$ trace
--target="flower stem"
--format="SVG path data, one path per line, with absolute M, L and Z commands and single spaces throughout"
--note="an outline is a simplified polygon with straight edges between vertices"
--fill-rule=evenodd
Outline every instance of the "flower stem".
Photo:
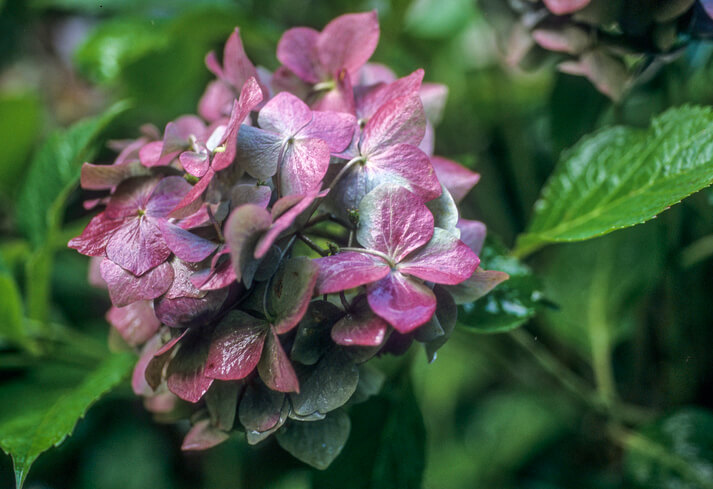
M 328 252 L 320 247 L 315 243 L 308 237 L 298 232 L 297 237 L 305 243 L 309 247 L 314 251 L 321 255 L 323 257 L 327 256 Z
M 396 266 L 396 264 L 391 257 L 381 252 L 374 250 L 361 248 L 343 247 L 340 251 L 347 251 L 368 254 L 380 257 L 388 263 L 392 268 Z

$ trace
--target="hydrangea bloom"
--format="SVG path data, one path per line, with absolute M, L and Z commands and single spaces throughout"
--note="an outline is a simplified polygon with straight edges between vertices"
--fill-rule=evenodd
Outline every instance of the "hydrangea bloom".
M 402 352 L 414 341 L 424 343 L 430 361 L 455 326 L 456 305 L 478 299 L 508 276 L 480 269 L 478 255 L 486 232 L 482 223 L 460 219 L 457 206 L 480 176 L 454 162 L 433 154 L 433 135 L 448 92 L 442 86 L 422 84 L 422 69 L 400 79 L 384 66 L 367 63 L 378 41 L 379 30 L 375 12 L 339 16 L 320 32 L 303 28 L 288 30 L 278 45 L 278 58 L 284 66 L 271 75 L 255 67 L 246 56 L 237 29 L 228 37 L 221 66 L 212 52 L 205 61 L 217 78 L 208 85 L 196 115 L 185 115 L 167 124 L 163 133 L 150 129 L 141 137 L 125 144 L 113 165 L 84 164 L 81 181 L 84 188 L 107 191 L 108 195 L 87 205 L 105 207 L 69 246 L 93 258 L 92 283 L 107 286 L 113 306 L 106 316 L 127 344 L 141 351 L 131 384 L 150 411 L 175 416 L 191 414 L 192 427 L 182 444 L 185 450 L 205 449 L 226 440 L 231 432 L 243 431 L 251 445 L 275 434 L 280 444 L 297 458 L 324 469 L 339 452 L 349 433 L 348 405 L 364 399 L 384 378 L 366 363 L 376 355 Z M 312 436 L 320 443 L 301 443 Z

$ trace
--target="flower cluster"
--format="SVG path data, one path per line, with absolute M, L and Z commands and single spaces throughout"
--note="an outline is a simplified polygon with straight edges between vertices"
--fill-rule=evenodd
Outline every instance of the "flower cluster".
M 483 7 L 497 25 L 498 31 L 504 35 L 502 41 L 508 63 L 526 68 L 539 65 L 547 57 L 542 55 L 557 53 L 559 71 L 588 78 L 599 91 L 617 101 L 633 83 L 649 78 L 664 64 L 674 59 L 689 39 L 709 37 L 713 34 L 713 0 L 510 0 L 483 0 Z
M 338 454 L 349 433 L 349 421 L 342 407 L 376 393 L 383 378 L 367 361 L 377 355 L 404 352 L 413 341 L 424 342 L 430 360 L 454 329 L 458 304 L 476 300 L 508 276 L 480 269 L 478 255 L 486 232 L 482 223 L 460 219 L 456 204 L 476 183 L 479 175 L 433 153 L 434 125 L 446 100 L 445 86 L 422 83 L 422 69 L 400 79 L 384 66 L 368 63 L 380 36 L 376 12 L 342 15 L 319 32 L 306 28 L 289 29 L 278 43 L 277 56 L 283 66 L 273 73 L 255 67 L 245 54 L 237 28 L 226 42 L 222 62 L 211 52 L 205 62 L 215 77 L 199 102 L 198 115 L 184 115 L 167 124 L 163 132 L 147 127 L 140 138 L 119 144 L 120 153 L 112 165 L 84 164 L 80 180 L 85 189 L 109 191 L 107 197 L 87 202 L 87 207 L 104 206 L 80 236 L 71 240 L 69 246 L 95 259 L 91 278 L 107 287 L 113 306 L 106 317 L 126 342 L 142 351 L 133 376 L 133 388 L 149 409 L 166 419 L 190 418 L 192 425 L 182 446 L 187 450 L 208 448 L 225 440 L 231 431 L 243 431 L 252 445 L 275 433 L 281 446 L 302 460 L 322 469 Z

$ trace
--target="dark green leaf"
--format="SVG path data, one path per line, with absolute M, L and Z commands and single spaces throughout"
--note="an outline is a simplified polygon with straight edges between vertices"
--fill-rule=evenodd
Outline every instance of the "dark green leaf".
M 697 408 L 686 408 L 666 417 L 638 433 L 628 433 L 623 435 L 623 440 L 627 449 L 625 466 L 629 476 L 639 487 L 649 489 L 708 489 L 713 488 L 713 413 Z
M 527 233 L 519 237 L 515 254 L 525 255 L 549 243 L 585 240 L 649 220 L 689 195 L 713 183 L 713 112 L 707 108 L 685 106 L 670 110 L 655 119 L 648 130 L 620 127 L 608 128 L 586 138 L 564 154 L 558 167 L 543 191 L 535 207 L 534 217 Z
M 334 411 L 322 420 L 301 422 L 293 420 L 277 433 L 277 440 L 281 447 L 300 460 L 320 470 L 325 470 L 339 454 L 344 446 L 349 435 L 351 425 L 348 417 L 343 411 Z
M 484 297 L 472 303 L 459 306 L 459 323 L 471 331 L 481 333 L 498 333 L 507 331 L 517 328 L 534 316 L 542 297 L 539 281 L 534 276 L 529 267 L 507 253 L 503 246 L 489 238 L 480 255 L 482 265 L 485 269 L 505 272 L 510 276 L 508 280 L 498 285 L 494 290 Z
M 29 410 L 20 402 L 15 401 L 16 410 L 10 416 L 5 416 L 0 424 L 0 448 L 12 456 L 18 489 L 22 486 L 31 465 L 42 452 L 60 443 L 71 434 L 78 420 L 84 416 L 89 407 L 103 395 L 121 382 L 132 369 L 136 360 L 132 354 L 113 354 L 99 365 L 96 370 L 88 374 L 82 383 L 75 388 L 66 390 L 51 404 Z
M 356 390 L 359 378 L 359 372 L 356 366 L 348 355 L 340 349 L 334 348 L 329 352 L 314 366 L 306 367 L 298 371 L 300 383 L 300 392 L 290 394 L 293 409 L 297 415 L 306 416 L 316 413 L 327 413 L 345 404 Z
M 0 189 L 8 195 L 15 194 L 17 183 L 27 165 L 27 159 L 34 143 L 39 135 L 41 124 L 41 108 L 39 98 L 36 94 L 28 93 L 26 94 L 9 95 L 3 94 L 0 98 L 0 134 L 13 135 L 4 139 L 3 150 L 0 154 Z
M 23 307 L 21 295 L 18 287 L 13 277 L 5 265 L 2 255 L 0 255 L 0 339 L 5 339 L 22 344 L 27 343 L 27 336 L 23 324 Z
M 106 125 L 127 107 L 127 103 L 117 103 L 99 116 L 82 120 L 66 130 L 59 130 L 52 134 L 40 148 L 34 158 L 20 192 L 17 209 L 17 220 L 21 229 L 30 239 L 33 245 L 38 246 L 45 241 L 50 231 L 58 229 L 67 195 L 79 179 L 80 167 L 84 161 L 91 158 L 94 152 L 94 142 Z

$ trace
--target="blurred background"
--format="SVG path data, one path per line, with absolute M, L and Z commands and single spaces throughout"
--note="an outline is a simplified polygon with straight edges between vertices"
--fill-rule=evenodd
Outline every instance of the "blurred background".
M 551 63 L 529 72 L 505 66 L 496 44 L 496 32 L 475 0 L 5 0 L 0 0 L 0 247 L 7 267 L 17 275 L 27 251 L 15 221 L 18 189 L 34 152 L 50 131 L 101 111 L 117 100 L 129 98 L 133 106 L 105 132 L 115 139 L 136 137 L 139 125 L 149 122 L 161 127 L 180 114 L 193 112 L 206 83 L 212 78 L 202 62 L 208 50 L 219 49 L 236 25 L 254 64 L 276 69 L 276 44 L 285 28 L 304 25 L 319 29 L 341 13 L 378 9 L 382 36 L 373 60 L 391 66 L 400 77 L 423 66 L 426 81 L 446 84 L 451 91 L 442 121 L 436 130 L 436 151 L 481 173 L 481 181 L 461 206 L 464 217 L 485 221 L 492 237 L 508 247 L 527 224 L 535 199 L 563 150 L 594 129 L 613 122 L 646 126 L 652 116 L 673 105 L 713 102 L 713 48 L 707 42 L 691 42 L 678 56 L 615 105 L 584 79 L 558 73 Z M 705 190 L 644 225 L 581 244 L 552 246 L 528 260 L 537 289 L 546 299 L 537 316 L 525 326 L 530 335 L 476 334 L 468 330 L 469 315 L 431 365 L 420 350 L 410 361 L 414 392 L 423 416 L 427 445 L 425 461 L 407 447 L 391 457 L 412 457 L 425 468 L 424 489 L 494 488 L 702 488 L 654 455 L 644 456 L 608 433 L 607 420 L 587 399 L 594 360 L 587 330 L 594 314 L 609 327 L 614 380 L 623 401 L 632 405 L 638 427 L 682 457 L 692 457 L 694 469 L 713 478 L 713 384 L 712 269 L 713 193 Z M 182 453 L 179 448 L 187 426 L 155 423 L 126 385 L 98 403 L 64 443 L 41 457 L 34 466 L 26 487 L 68 489 L 197 488 L 296 489 L 361 487 L 359 475 L 384 432 L 397 437 L 400 430 L 421 430 L 420 426 L 385 427 L 383 397 L 352 408 L 353 432 L 343 453 L 326 472 L 316 472 L 293 459 L 270 441 L 251 448 L 239 437 L 203 453 Z M 58 252 L 52 274 L 53 318 L 82 331 L 105 348 L 109 328 L 103 318 L 109 298 L 86 283 L 88 260 L 71 250 Z M 5 355 L 0 380 L 8 385 L 32 377 L 39 385 L 54 386 L 77 381 L 73 366 L 31 369 Z M 87 220 L 78 190 L 70 198 L 66 220 L 69 237 Z M 0 488 L 13 487 L 10 457 L 0 456 Z M 110 161 L 113 153 L 104 149 L 95 161 Z M 381 360 L 387 372 L 395 370 L 393 358 Z M 19 402 L 19 398 L 6 398 L 0 404 Z

